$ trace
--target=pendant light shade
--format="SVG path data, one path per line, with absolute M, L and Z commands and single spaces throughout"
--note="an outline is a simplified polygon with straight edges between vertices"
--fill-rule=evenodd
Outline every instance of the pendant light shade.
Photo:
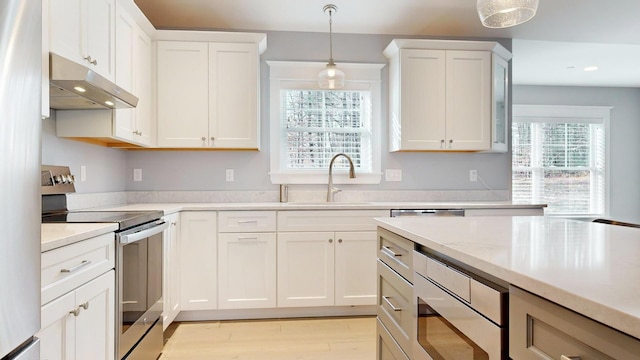
M 489 28 L 504 28 L 519 25 L 533 18 L 537 11 L 539 0 L 477 0 L 477 11 L 483 25 Z
M 344 87 L 345 76 L 344 72 L 338 69 L 333 61 L 332 52 L 332 15 L 337 12 L 337 7 L 332 4 L 324 5 L 323 11 L 329 15 L 329 23 L 330 57 L 325 69 L 318 74 L 318 84 L 321 89 L 339 89 Z

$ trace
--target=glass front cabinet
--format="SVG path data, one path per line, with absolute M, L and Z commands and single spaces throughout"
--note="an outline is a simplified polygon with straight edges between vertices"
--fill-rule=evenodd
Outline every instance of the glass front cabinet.
M 493 75 L 492 96 L 492 145 L 491 152 L 508 152 L 509 126 L 509 110 L 510 106 L 509 99 L 509 65 L 508 61 L 494 53 L 492 56 L 492 71 Z

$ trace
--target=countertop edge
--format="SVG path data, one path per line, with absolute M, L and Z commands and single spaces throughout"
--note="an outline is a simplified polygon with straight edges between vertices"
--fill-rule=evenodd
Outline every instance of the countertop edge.
M 69 245 L 118 230 L 118 225 L 113 223 L 100 223 L 78 224 L 54 223 L 52 224 L 41 224 L 41 253 L 53 250 L 64 246 Z

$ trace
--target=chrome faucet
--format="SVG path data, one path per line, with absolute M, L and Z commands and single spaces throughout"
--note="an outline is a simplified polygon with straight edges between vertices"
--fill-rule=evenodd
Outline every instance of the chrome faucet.
M 332 170 L 333 164 L 337 157 L 344 156 L 348 160 L 350 169 L 349 170 L 349 178 L 356 178 L 354 166 L 352 159 L 347 155 L 343 153 L 339 153 L 334 155 L 331 160 L 329 166 L 328 184 L 327 193 L 327 202 L 333 202 L 335 193 L 342 191 L 342 190 L 333 186 L 332 174 Z

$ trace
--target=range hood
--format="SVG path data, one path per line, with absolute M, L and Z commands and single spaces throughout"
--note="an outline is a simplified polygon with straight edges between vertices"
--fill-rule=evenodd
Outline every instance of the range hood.
M 114 84 L 91 69 L 56 54 L 50 52 L 50 108 L 60 110 L 133 108 L 137 106 L 138 101 L 137 97 Z

